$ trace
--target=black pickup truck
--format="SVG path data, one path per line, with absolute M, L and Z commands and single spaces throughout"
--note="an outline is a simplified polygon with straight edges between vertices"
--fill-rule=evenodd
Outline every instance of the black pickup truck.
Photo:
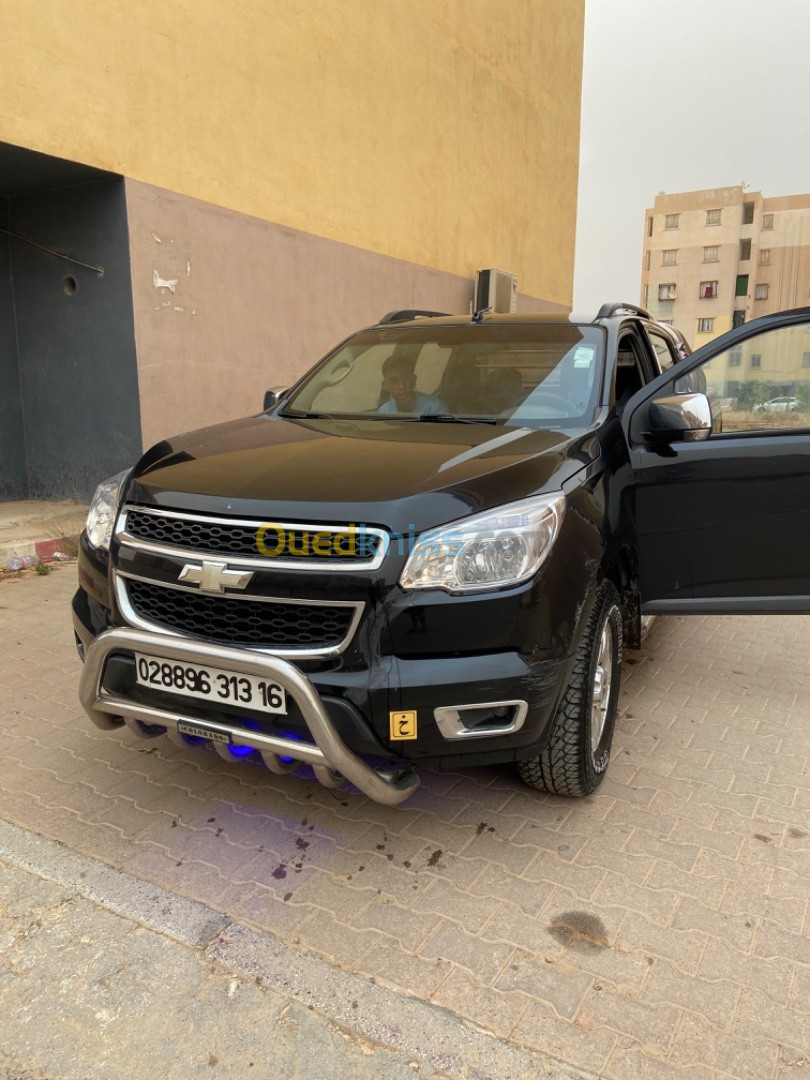
M 260 758 L 276 773 L 309 763 L 321 784 L 351 783 L 374 800 L 397 805 L 420 783 L 414 766 L 446 768 L 514 762 L 527 784 L 555 793 L 584 796 L 596 789 L 609 763 L 623 646 L 639 647 L 644 617 L 659 613 L 810 611 L 810 414 L 807 410 L 810 346 L 810 308 L 766 317 L 733 330 L 690 356 L 674 332 L 631 305 L 608 304 L 594 317 L 396 312 L 347 339 L 289 390 L 268 392 L 261 414 L 165 440 L 149 449 L 133 469 L 99 485 L 82 539 L 73 615 L 82 660 L 81 702 L 101 729 L 125 725 L 138 736 L 166 735 L 186 745 L 209 743 L 225 758 Z M 738 407 L 753 359 L 760 393 L 793 395 L 798 409 L 779 412 Z

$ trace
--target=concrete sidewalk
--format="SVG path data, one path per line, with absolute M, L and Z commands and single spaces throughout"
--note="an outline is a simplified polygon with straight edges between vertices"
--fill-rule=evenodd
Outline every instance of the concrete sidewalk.
M 83 529 L 87 514 L 87 506 L 69 501 L 49 501 L 28 500 L 24 501 L 0 502 L 0 571 L 8 568 L 9 561 L 16 557 L 26 557 L 35 561 L 50 562 L 57 553 L 70 556 L 76 553 L 79 534 Z
M 583 1076 L 538 1055 L 529 1056 L 466 1024 L 445 1010 L 394 993 L 285 946 L 268 935 L 255 932 L 198 903 L 186 900 L 11 825 L 0 825 L 0 1080 L 81 1080 L 186 1078 L 202 1072 L 213 1077 L 264 1080 L 381 1080 L 475 1078 L 479 1080 L 585 1080 Z

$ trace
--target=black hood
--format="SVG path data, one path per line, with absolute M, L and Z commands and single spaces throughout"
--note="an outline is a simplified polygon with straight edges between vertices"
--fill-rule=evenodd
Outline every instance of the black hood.
M 138 463 L 126 496 L 128 501 L 167 508 L 276 520 L 317 520 L 326 523 L 356 522 L 422 530 L 543 491 L 558 490 L 566 479 L 588 464 L 599 452 L 592 433 L 533 430 L 481 424 L 408 422 L 400 420 L 300 420 L 265 414 L 196 431 L 155 445 Z

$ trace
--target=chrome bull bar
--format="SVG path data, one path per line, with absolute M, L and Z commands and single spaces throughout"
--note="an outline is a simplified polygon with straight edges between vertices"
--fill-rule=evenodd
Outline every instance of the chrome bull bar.
M 291 758 L 311 764 L 320 783 L 333 788 L 345 778 L 372 800 L 387 805 L 399 805 L 419 787 L 419 777 L 411 770 L 395 773 L 375 769 L 352 752 L 339 736 L 314 686 L 298 668 L 280 657 L 129 628 L 116 628 L 105 631 L 87 645 L 79 690 L 80 701 L 93 724 L 102 729 L 116 728 L 120 718 L 139 735 L 152 735 L 142 725 L 162 725 L 175 740 L 183 737 L 179 725 L 188 725 L 211 741 L 216 749 L 225 756 L 228 745 L 256 749 L 274 773 L 288 771 L 282 758 Z M 312 746 L 281 736 L 270 735 L 234 726 L 223 720 L 212 721 L 182 714 L 182 706 L 165 709 L 138 703 L 101 687 L 107 660 L 113 652 L 135 652 L 183 662 L 208 664 L 241 674 L 258 676 L 281 686 L 297 704 L 316 745 Z

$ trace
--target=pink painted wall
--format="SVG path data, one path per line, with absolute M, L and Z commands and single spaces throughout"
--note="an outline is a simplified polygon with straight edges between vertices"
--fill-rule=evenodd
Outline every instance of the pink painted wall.
M 297 231 L 128 179 L 126 185 L 140 405 L 144 448 L 171 434 L 259 411 L 267 387 L 289 384 L 343 338 L 395 308 L 422 308 L 465 314 L 473 295 L 473 268 L 469 279 Z M 521 295 L 518 310 L 566 310 L 559 305 Z

